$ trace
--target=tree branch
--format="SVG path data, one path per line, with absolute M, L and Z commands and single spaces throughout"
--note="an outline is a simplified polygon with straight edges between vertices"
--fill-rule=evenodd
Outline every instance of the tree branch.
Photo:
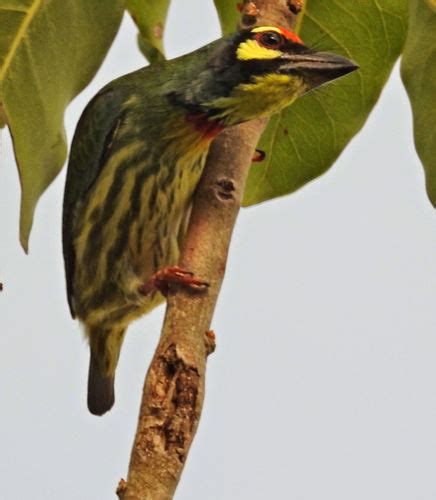
M 207 355 L 215 348 L 214 335 L 209 329 L 224 274 L 231 237 L 242 199 L 246 180 L 256 145 L 266 125 L 268 120 L 258 120 L 224 131 L 212 145 L 203 174 L 194 198 L 193 207 L 180 265 L 210 283 L 207 292 L 194 294 L 182 288 L 169 292 L 166 315 L 160 341 L 149 369 L 145 381 L 137 431 L 131 455 L 127 484 L 123 479 L 119 485 L 117 493 L 121 500 L 167 500 L 172 498 L 180 477 L 187 455 L 198 425 L 204 398 L 206 362 Z M 257 0 L 244 2 L 241 11 L 241 27 L 270 24 L 290 26 L 301 6 L 301 0 Z

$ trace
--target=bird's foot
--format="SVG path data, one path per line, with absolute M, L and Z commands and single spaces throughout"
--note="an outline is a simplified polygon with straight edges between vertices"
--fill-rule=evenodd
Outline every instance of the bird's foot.
M 209 287 L 209 283 L 203 280 L 196 278 L 193 273 L 177 266 L 170 266 L 156 272 L 149 280 L 139 287 L 138 291 L 143 295 L 148 295 L 154 291 L 159 290 L 165 297 L 172 287 L 185 287 L 193 291 L 201 292 Z
M 263 150 L 257 149 L 256 149 L 252 158 L 252 162 L 261 162 L 265 159 L 266 155 L 266 154 Z

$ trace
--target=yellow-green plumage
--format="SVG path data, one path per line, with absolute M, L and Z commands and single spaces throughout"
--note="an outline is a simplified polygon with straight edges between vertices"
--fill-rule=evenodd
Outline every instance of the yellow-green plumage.
M 114 375 L 125 331 L 129 323 L 147 312 L 164 299 L 157 290 L 145 296 L 139 288 L 161 269 L 178 263 L 181 244 L 189 215 L 192 196 L 201 175 L 210 143 L 219 131 L 228 126 L 278 111 L 315 85 L 311 83 L 310 74 L 297 74 L 296 65 L 309 67 L 314 54 L 301 44 L 268 26 L 263 31 L 280 37 L 280 50 L 273 46 L 274 55 L 267 58 L 269 47 L 262 46 L 262 28 L 231 35 L 184 57 L 139 70 L 114 81 L 101 90 L 88 105 L 79 122 L 73 142 L 68 169 L 64 200 L 63 237 L 69 302 L 72 312 L 82 323 L 90 343 L 91 355 L 88 391 L 88 405 L 92 413 L 101 414 L 110 409 L 114 400 L 113 385 Z M 239 51 L 244 57 L 238 58 L 238 48 L 248 41 L 250 50 Z M 340 75 L 324 77 L 323 83 Z M 295 69 L 283 71 L 284 65 Z M 319 79 L 319 59 L 316 74 Z
M 129 141 L 104 163 L 98 182 L 89 193 L 88 198 L 76 211 L 73 226 L 76 269 L 74 279 L 74 307 L 77 315 L 85 327 L 85 332 L 89 338 L 95 369 L 107 375 L 109 386 L 111 386 L 125 330 L 128 324 L 161 302 L 163 298 L 158 291 L 146 297 L 137 290 L 157 271 L 167 266 L 177 264 L 179 256 L 179 239 L 185 216 L 189 211 L 189 202 L 202 171 L 209 142 L 175 115 L 173 123 L 175 128 L 170 127 L 166 134 L 151 144 L 146 139 Z M 112 140 L 113 147 L 133 126 L 128 121 L 117 129 Z M 172 146 L 176 140 L 178 145 L 177 152 Z

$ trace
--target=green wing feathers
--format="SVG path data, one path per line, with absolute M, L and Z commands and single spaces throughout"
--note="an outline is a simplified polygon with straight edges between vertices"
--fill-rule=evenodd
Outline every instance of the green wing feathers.
M 68 301 L 73 319 L 75 315 L 73 301 L 73 291 L 72 287 L 75 265 L 75 258 L 73 244 L 73 221 L 74 213 L 79 203 L 92 187 L 98 176 L 110 152 L 113 138 L 123 118 L 123 98 L 121 92 L 110 88 L 105 88 L 93 98 L 87 106 L 80 119 L 73 139 L 67 173 L 65 189 L 63 212 L 63 248 L 66 276 Z

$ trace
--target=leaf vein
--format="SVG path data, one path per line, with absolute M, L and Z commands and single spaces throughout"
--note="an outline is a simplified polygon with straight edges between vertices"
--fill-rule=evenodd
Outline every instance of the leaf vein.
M 377 8 L 382 24 L 385 37 L 388 48 L 388 54 L 392 53 L 392 51 L 391 42 L 389 37 L 385 18 L 383 14 L 383 10 L 381 6 L 380 5 L 378 0 L 374 0 L 374 2 Z
M 4 79 L 5 75 L 11 64 L 14 56 L 18 48 L 26 33 L 29 26 L 37 12 L 43 3 L 43 0 L 35 0 L 31 7 L 26 11 L 27 13 L 24 18 L 16 34 L 4 61 L 3 67 L 0 70 L 0 82 Z

